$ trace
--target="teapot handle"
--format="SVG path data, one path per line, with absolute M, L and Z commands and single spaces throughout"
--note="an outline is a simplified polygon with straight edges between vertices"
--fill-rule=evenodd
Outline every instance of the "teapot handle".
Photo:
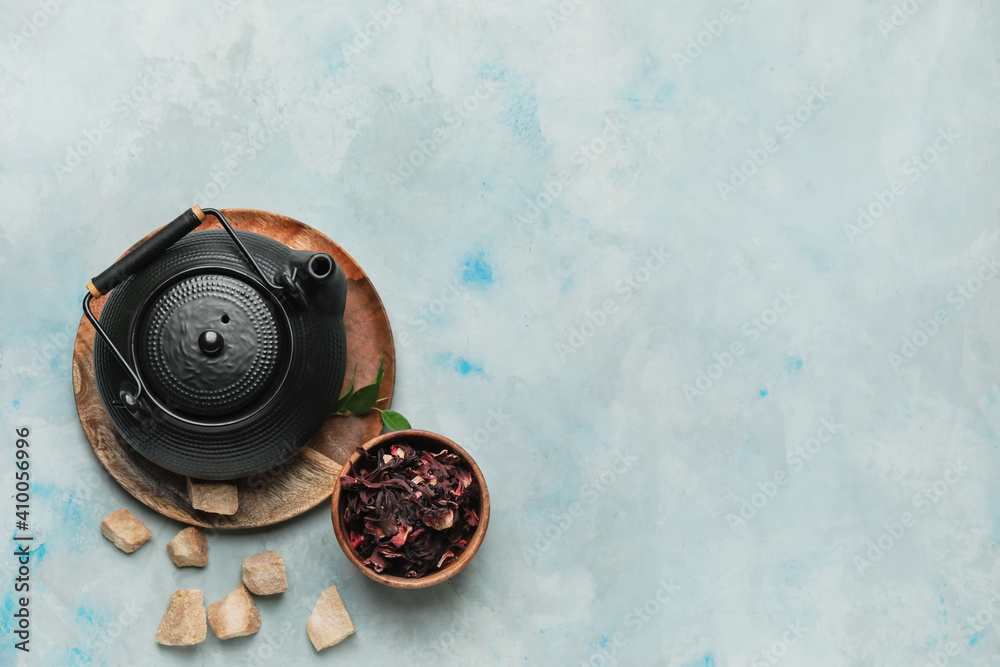
M 135 369 L 131 366 L 105 331 L 91 309 L 91 301 L 106 294 L 149 264 L 187 234 L 195 229 L 205 220 L 207 215 L 214 215 L 264 283 L 276 293 L 287 292 L 290 298 L 302 298 L 298 286 L 290 280 L 288 285 L 278 285 L 266 275 L 251 253 L 221 212 L 214 208 L 202 209 L 196 205 L 186 211 L 147 240 L 95 277 L 87 286 L 88 293 L 84 296 L 83 309 L 86 316 L 119 363 L 134 381 L 135 389 L 123 388 L 120 397 L 121 402 L 116 407 L 124 406 L 137 416 L 143 407 L 140 401 L 145 389 L 141 379 Z
M 122 282 L 142 269 L 185 235 L 196 228 L 206 219 L 206 215 L 199 206 L 195 206 L 183 213 L 138 247 L 117 261 L 110 267 L 95 277 L 87 286 L 88 291 L 96 298 L 108 293 Z

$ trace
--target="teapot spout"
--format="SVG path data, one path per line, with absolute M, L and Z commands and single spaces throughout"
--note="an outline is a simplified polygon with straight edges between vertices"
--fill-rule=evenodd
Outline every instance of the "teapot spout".
M 339 318 L 343 316 L 346 300 L 346 276 L 338 263 L 328 253 L 307 251 L 294 251 L 290 253 L 288 264 L 289 273 L 304 293 L 309 308 L 314 308 L 329 315 Z

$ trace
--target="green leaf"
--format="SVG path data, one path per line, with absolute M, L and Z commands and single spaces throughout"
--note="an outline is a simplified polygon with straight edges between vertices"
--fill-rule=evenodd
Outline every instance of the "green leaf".
M 336 407 L 335 412 L 339 413 L 345 411 L 348 403 L 354 395 L 353 388 L 353 381 L 351 386 L 345 394 L 339 399 Z
M 381 383 L 384 373 L 384 358 L 380 355 L 380 363 L 375 382 L 359 389 L 351 396 L 345 399 L 341 399 L 344 404 L 344 409 L 356 415 L 362 415 L 370 411 L 375 405 L 377 401 Z
M 354 387 L 356 378 L 352 377 L 351 384 L 345 393 L 338 401 L 335 411 L 335 413 L 341 413 L 345 411 L 348 403 L 354 395 Z M 355 371 L 355 375 L 356 377 L 356 369 Z
M 346 402 L 346 410 L 356 415 L 362 415 L 370 411 L 374 406 L 378 397 L 379 386 L 373 384 L 363 387 L 356 391 L 352 397 Z
M 400 430 L 407 430 L 412 428 L 410 424 L 406 418 L 398 412 L 391 410 L 381 410 L 382 421 L 388 428 L 395 431 Z

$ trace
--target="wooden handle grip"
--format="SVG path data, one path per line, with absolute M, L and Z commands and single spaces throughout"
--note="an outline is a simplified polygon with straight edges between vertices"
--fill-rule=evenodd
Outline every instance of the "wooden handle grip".
M 88 291 L 96 297 L 106 294 L 122 282 L 142 269 L 188 233 L 199 226 L 206 216 L 197 205 L 183 213 L 152 237 L 97 276 L 87 286 Z

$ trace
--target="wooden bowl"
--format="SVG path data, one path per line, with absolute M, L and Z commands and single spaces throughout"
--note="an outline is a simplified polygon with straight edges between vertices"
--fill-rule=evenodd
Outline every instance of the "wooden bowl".
M 343 525 L 343 515 L 347 502 L 346 495 L 342 494 L 341 477 L 349 474 L 351 465 L 359 461 L 360 453 L 356 451 L 348 458 L 339 475 L 332 496 L 332 521 L 338 543 L 349 560 L 366 576 L 382 584 L 401 589 L 419 589 L 439 584 L 453 577 L 469 563 L 480 547 L 488 527 L 490 511 L 490 499 L 485 479 L 479 467 L 466 451 L 448 438 L 431 432 L 420 430 L 403 430 L 388 433 L 370 440 L 362 447 L 366 452 L 386 444 L 405 442 L 417 450 L 436 452 L 446 449 L 458 455 L 471 472 L 480 489 L 480 503 L 477 511 L 479 522 L 468 539 L 468 544 L 455 561 L 440 569 L 419 578 L 411 578 L 382 574 L 367 566 L 351 546 L 347 532 Z

